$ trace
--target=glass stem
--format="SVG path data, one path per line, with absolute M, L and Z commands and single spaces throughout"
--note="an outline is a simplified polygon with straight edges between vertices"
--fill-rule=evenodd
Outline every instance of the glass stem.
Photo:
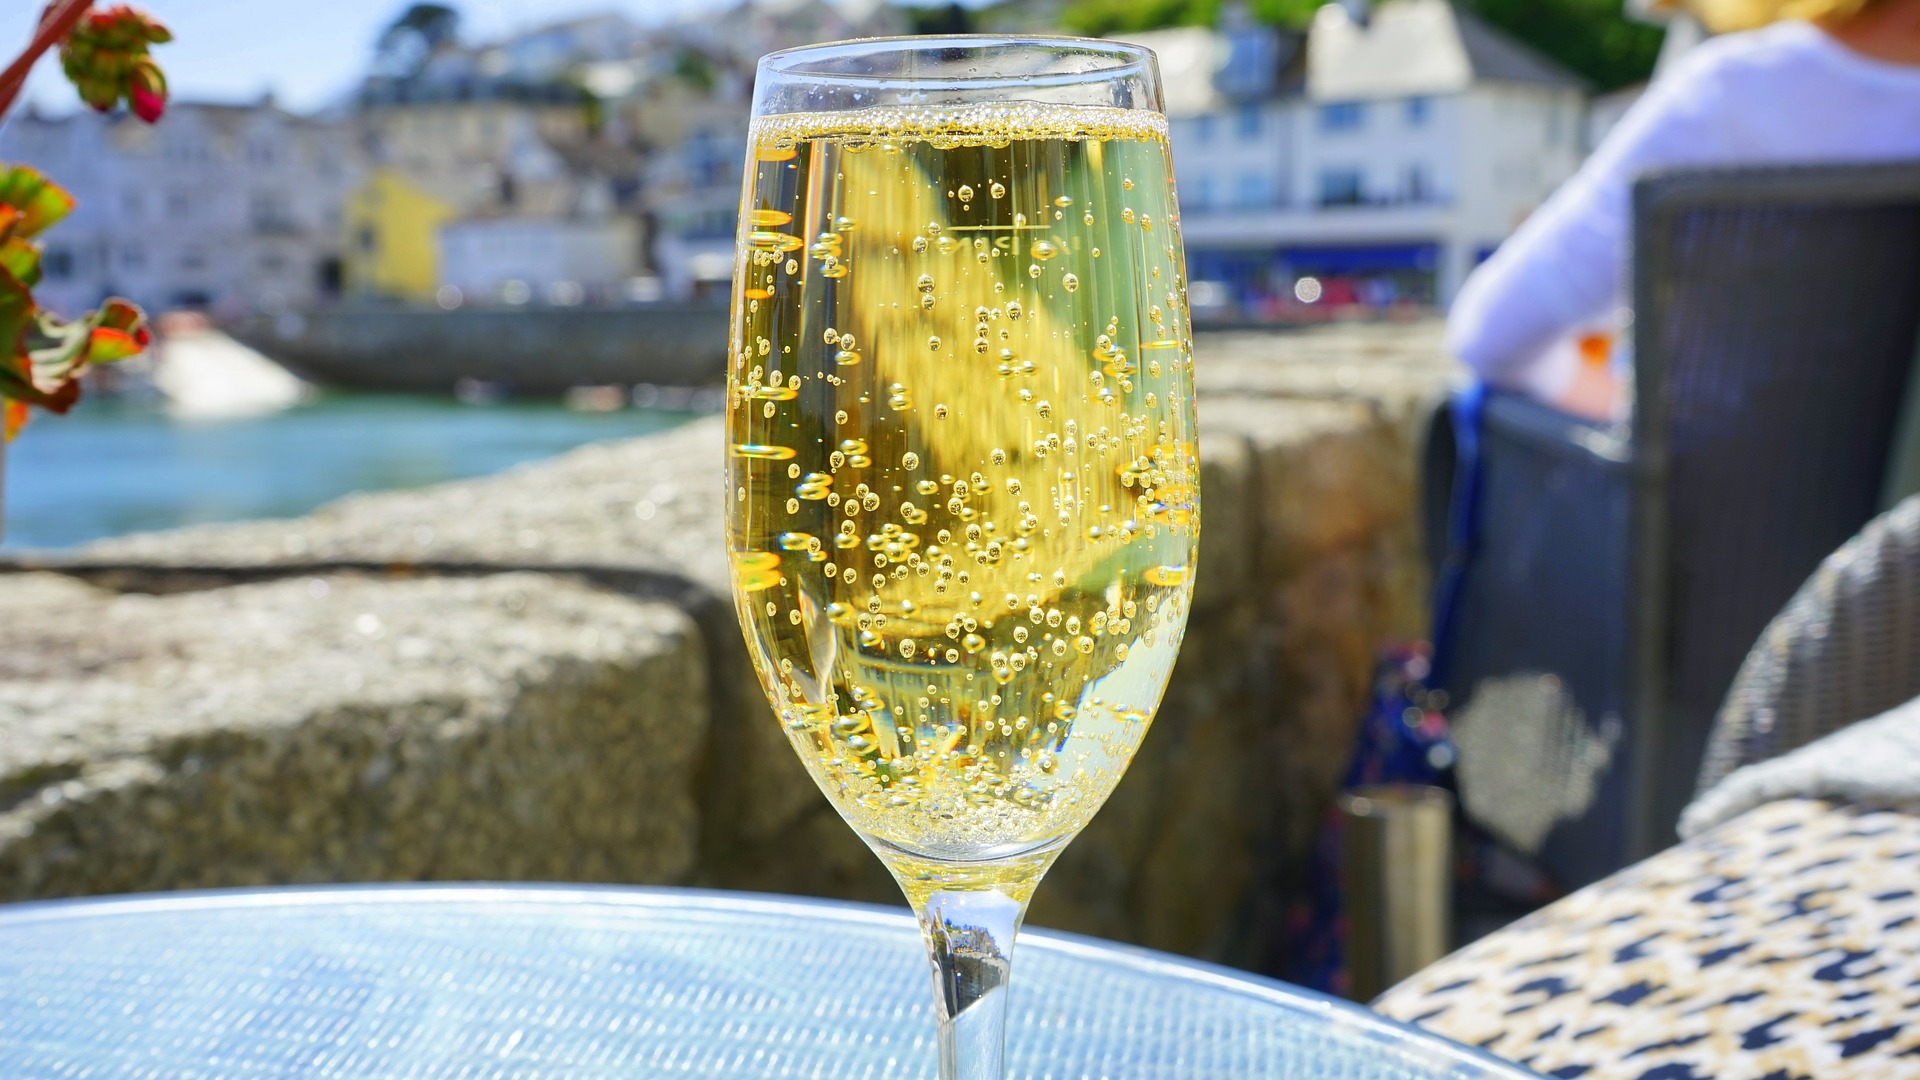
M 1027 904 L 994 888 L 975 890 L 933 892 L 917 908 L 929 954 L 935 986 L 941 1080 L 1003 1080 L 1007 1006 L 1014 941 Z
M 1003 1080 L 1007 1012 L 1013 945 L 1035 888 L 1072 836 L 1062 836 L 1026 850 L 980 861 L 942 861 L 911 852 L 872 836 L 862 836 L 895 876 L 921 923 L 934 981 L 941 1080 Z

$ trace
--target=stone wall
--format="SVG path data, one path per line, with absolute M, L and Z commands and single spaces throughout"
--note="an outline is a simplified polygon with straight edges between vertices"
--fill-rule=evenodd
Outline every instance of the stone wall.
M 115 539 L 57 559 L 18 560 L 0 588 L 0 899 L 280 882 L 489 878 L 673 883 L 896 901 L 892 881 L 827 806 L 791 753 L 750 673 L 725 589 L 718 420 L 703 420 L 662 436 L 589 448 L 499 476 L 418 491 L 351 497 L 302 519 L 195 528 Z M 1128 777 L 1041 888 L 1032 921 L 1256 967 L 1272 961 L 1284 905 L 1342 768 L 1379 642 L 1423 630 L 1423 593 L 1413 515 L 1414 442 L 1422 411 L 1449 377 L 1433 323 L 1206 336 L 1199 345 L 1204 528 L 1194 615 L 1167 700 Z

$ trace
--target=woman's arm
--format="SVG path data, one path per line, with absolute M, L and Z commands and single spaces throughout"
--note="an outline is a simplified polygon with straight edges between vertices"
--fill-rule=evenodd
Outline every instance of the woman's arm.
M 1708 63 L 1687 64 L 1650 88 L 1586 163 L 1469 278 L 1454 301 L 1447 327 L 1447 348 L 1489 383 L 1523 391 L 1548 402 L 1558 400 L 1572 383 L 1578 367 L 1572 349 L 1551 349 L 1566 335 L 1585 326 L 1610 323 L 1622 302 L 1631 222 L 1630 192 L 1634 179 L 1649 168 L 1713 160 L 1711 115 L 1714 107 L 1714 80 Z

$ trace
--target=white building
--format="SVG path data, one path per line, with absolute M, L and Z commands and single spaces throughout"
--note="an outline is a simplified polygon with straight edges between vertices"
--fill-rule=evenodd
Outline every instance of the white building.
M 482 74 L 528 81 L 544 81 L 563 76 L 584 64 L 626 59 L 643 46 L 647 34 L 636 23 L 615 11 L 540 26 L 516 34 L 497 45 L 482 51 L 479 58 Z
M 1586 150 L 1592 154 L 1640 99 L 1648 88 L 1649 83 L 1636 83 L 1613 92 L 1595 97 L 1589 103 L 1585 126 Z
M 639 272 L 641 251 L 638 222 L 634 217 L 602 216 L 572 218 L 532 217 L 487 217 L 458 220 L 442 226 L 439 235 L 442 285 L 457 289 L 463 298 L 524 302 L 535 297 L 549 303 L 572 304 L 591 298 L 603 299 L 619 294 Z
M 650 149 L 640 199 L 650 220 L 649 259 L 667 296 L 678 299 L 727 293 L 730 284 L 755 66 L 759 55 L 812 42 L 907 33 L 905 14 L 884 0 L 754 0 L 748 3 L 706 11 L 662 29 L 635 63 L 625 101 L 615 110 L 625 128 Z
M 0 132 L 0 159 L 34 166 L 68 189 L 78 201 L 74 213 L 44 234 L 42 302 L 69 315 L 91 307 L 108 295 L 122 295 L 155 312 L 177 307 L 201 307 L 235 313 L 314 303 L 338 291 L 340 211 L 345 192 L 358 180 L 358 157 L 351 134 L 339 125 L 294 116 L 268 100 L 248 106 L 174 101 L 160 124 L 150 126 L 125 115 L 101 116 L 90 111 L 52 118 L 26 111 Z
M 1190 277 L 1203 292 L 1224 290 L 1241 308 L 1258 312 L 1299 302 L 1293 298 L 1447 301 L 1468 272 L 1576 168 L 1582 158 L 1584 87 L 1578 78 L 1443 0 L 1390 0 L 1361 25 L 1339 4 L 1321 8 L 1305 39 L 1241 23 L 1223 31 L 1173 30 L 1138 37 L 1162 54 Z

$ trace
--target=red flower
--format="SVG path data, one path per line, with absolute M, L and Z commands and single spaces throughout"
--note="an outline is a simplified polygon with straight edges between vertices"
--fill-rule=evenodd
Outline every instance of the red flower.
M 139 118 L 148 123 L 155 123 L 164 112 L 167 99 L 167 89 L 164 76 L 152 60 L 144 56 L 133 64 L 129 77 L 127 94 L 130 107 Z

